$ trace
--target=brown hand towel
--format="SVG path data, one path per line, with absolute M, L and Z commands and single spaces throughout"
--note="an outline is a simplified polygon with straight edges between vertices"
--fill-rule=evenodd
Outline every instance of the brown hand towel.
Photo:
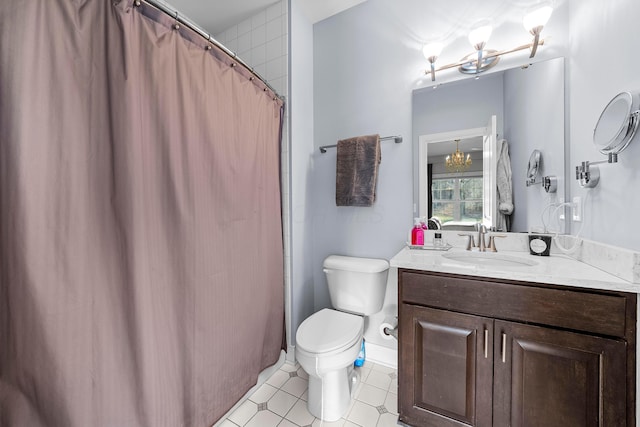
M 379 135 L 372 135 L 356 137 L 338 141 L 337 148 L 336 177 L 336 206 L 372 206 L 375 199 L 378 166 L 381 160 L 381 155 Z

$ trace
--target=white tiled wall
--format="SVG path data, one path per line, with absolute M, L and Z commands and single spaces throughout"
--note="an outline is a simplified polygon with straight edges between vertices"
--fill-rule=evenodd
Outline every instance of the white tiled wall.
M 273 88 L 282 96 L 287 96 L 288 30 L 288 21 L 287 17 L 288 7 L 286 0 L 282 0 L 253 16 L 231 27 L 214 37 L 229 49 L 235 53 L 261 76 L 266 79 Z

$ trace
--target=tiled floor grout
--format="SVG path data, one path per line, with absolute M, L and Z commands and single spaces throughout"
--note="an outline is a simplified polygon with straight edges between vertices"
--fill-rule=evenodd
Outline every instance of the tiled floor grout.
M 286 363 L 277 371 L 225 420 L 218 427 L 384 427 L 397 425 L 397 370 L 366 361 L 364 368 L 359 368 L 361 376 L 355 395 L 344 417 L 336 422 L 323 422 L 310 414 L 307 409 L 307 396 L 308 376 L 300 366 Z

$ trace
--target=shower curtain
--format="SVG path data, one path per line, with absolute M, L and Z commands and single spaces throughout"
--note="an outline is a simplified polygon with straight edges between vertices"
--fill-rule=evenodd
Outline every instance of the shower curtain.
M 0 10 L 0 421 L 2 427 L 109 427 L 210 426 L 255 384 L 260 370 L 278 361 L 283 341 L 283 261 L 279 165 L 282 101 L 245 69 L 217 49 L 205 50 L 206 40 L 183 27 L 175 30 L 173 19 L 145 4 L 136 8 L 130 0 L 3 0 Z

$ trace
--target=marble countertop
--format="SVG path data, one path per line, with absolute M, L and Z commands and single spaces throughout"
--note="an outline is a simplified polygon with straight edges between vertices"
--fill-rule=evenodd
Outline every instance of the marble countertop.
M 448 251 L 437 251 L 417 249 L 412 249 L 405 247 L 389 261 L 392 267 L 484 277 L 509 279 L 540 283 L 561 285 L 584 288 L 640 293 L 640 285 L 622 279 L 583 262 L 562 254 L 553 254 L 547 257 L 534 256 L 522 251 L 500 251 L 494 255 L 521 259 L 525 262 L 535 262 L 535 265 L 511 266 L 501 265 L 497 266 L 480 265 L 449 259 L 442 255 L 449 254 L 458 254 L 463 255 L 468 252 L 461 248 L 454 247 Z M 492 253 L 484 252 L 482 256 L 492 256 Z

